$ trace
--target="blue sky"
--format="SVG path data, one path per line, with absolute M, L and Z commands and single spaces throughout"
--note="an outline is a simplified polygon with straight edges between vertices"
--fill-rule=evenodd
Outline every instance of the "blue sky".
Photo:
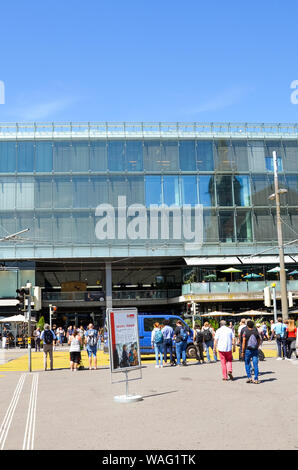
M 291 82 L 298 79 L 298 30 L 297 26 L 298 2 L 294 0 L 231 1 L 169 0 L 50 0 L 11 0 L 0 5 L 0 79 L 5 85 L 5 104 L 0 104 L 0 121 L 193 121 L 298 122 L 298 104 L 291 104 Z

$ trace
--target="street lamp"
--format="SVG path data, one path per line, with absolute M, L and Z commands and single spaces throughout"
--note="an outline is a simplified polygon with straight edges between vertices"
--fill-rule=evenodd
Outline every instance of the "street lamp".
M 287 189 L 279 189 L 278 182 L 278 177 L 277 156 L 276 151 L 273 151 L 274 182 L 275 193 L 271 194 L 268 199 L 276 201 L 276 217 L 277 225 L 278 247 L 279 251 L 280 271 L 280 281 L 281 297 L 282 315 L 283 321 L 288 320 L 288 307 L 287 292 L 286 275 L 284 259 L 282 228 L 280 213 L 280 194 L 284 194 L 287 193 Z

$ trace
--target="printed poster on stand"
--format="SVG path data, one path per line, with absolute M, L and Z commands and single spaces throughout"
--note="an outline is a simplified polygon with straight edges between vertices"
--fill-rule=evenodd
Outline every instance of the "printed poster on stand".
M 111 372 L 122 372 L 141 368 L 141 363 L 139 339 L 138 318 L 138 314 L 137 309 L 120 308 L 118 309 L 107 309 L 108 321 L 109 329 L 108 327 L 109 340 L 110 366 Z

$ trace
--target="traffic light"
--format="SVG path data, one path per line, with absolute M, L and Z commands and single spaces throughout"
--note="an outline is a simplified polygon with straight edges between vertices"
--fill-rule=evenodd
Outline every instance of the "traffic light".
M 18 302 L 17 306 L 18 310 L 25 312 L 26 310 L 26 296 L 29 295 L 30 291 L 30 289 L 29 288 L 21 287 L 21 289 L 18 289 L 16 290 L 17 294 L 16 298 L 18 301 Z

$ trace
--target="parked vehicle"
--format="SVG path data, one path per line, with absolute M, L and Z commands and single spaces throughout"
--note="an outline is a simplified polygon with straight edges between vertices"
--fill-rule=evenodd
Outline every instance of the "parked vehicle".
M 153 352 L 151 344 L 151 333 L 154 327 L 153 328 L 154 323 L 159 322 L 161 325 L 167 318 L 171 327 L 175 330 L 177 320 L 181 320 L 184 325 L 190 330 L 190 334 L 188 337 L 188 343 L 187 347 L 186 352 L 188 358 L 196 358 L 196 349 L 193 343 L 193 332 L 182 318 L 176 315 L 162 314 L 145 314 L 139 313 L 138 316 L 139 338 L 140 340 L 140 350 L 141 354 L 152 354 Z M 108 340 L 107 327 L 105 327 L 104 342 L 104 352 L 108 352 Z M 173 348 L 175 351 L 175 342 L 173 342 Z

